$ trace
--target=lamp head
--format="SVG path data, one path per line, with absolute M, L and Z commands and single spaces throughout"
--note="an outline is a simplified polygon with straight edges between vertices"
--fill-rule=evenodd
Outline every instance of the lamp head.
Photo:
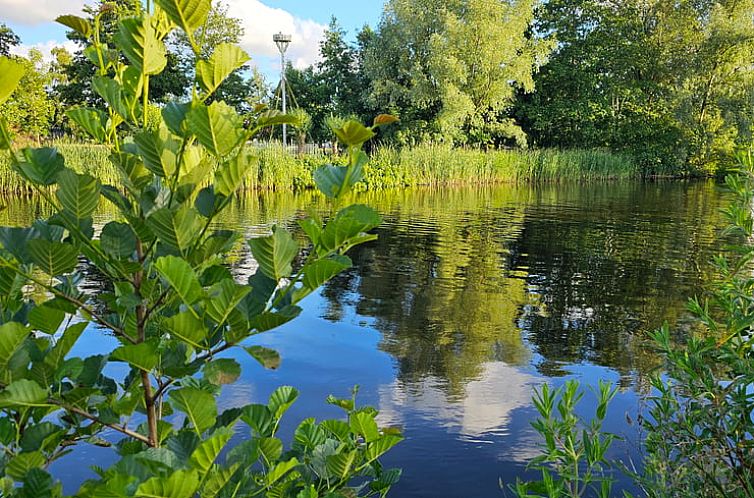
M 273 40 L 277 46 L 281 54 L 285 54 L 286 51 L 292 39 L 291 35 L 281 33 L 273 34 Z

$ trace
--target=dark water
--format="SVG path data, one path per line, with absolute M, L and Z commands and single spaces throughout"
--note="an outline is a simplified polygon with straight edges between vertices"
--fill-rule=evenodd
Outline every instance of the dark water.
M 716 243 L 725 197 L 715 184 L 678 182 L 495 188 L 394 192 L 364 195 L 358 200 L 375 206 L 385 217 L 377 241 L 352 252 L 355 267 L 306 300 L 301 318 L 254 341 L 279 350 L 284 360 L 278 371 L 266 371 L 244 354 L 231 354 L 243 365 L 243 378 L 223 390 L 222 407 L 262 401 L 280 384 L 294 385 L 302 395 L 288 416 L 287 432 L 303 418 L 340 416 L 338 411 L 324 402 L 329 393 L 345 397 L 353 385 L 360 385 L 359 401 L 379 408 L 381 423 L 402 426 L 407 439 L 384 458 L 385 465 L 403 467 L 403 476 L 392 497 L 440 497 L 504 496 L 499 482 L 509 483 L 525 473 L 525 463 L 536 454 L 538 438 L 528 424 L 536 415 L 530 400 L 533 389 L 547 382 L 558 385 L 573 377 L 592 387 L 602 378 L 621 386 L 609 413 L 608 428 L 627 438 L 613 449 L 613 457 L 637 461 L 637 429 L 627 423 L 626 414 L 636 417 L 642 393 L 647 393 L 647 375 L 659 363 L 645 339 L 645 333 L 668 320 L 681 337 L 691 324 L 685 312 L 686 298 L 702 292 L 711 270 L 709 260 L 720 244 Z M 244 231 L 249 237 L 265 233 L 274 221 L 291 227 L 310 205 L 325 207 L 312 195 L 278 195 L 251 196 L 238 201 L 226 215 L 223 224 Z M 87 468 L 114 460 L 110 449 L 80 447 L 75 456 L 56 464 L 52 470 L 63 479 L 69 492 L 92 473 Z M 0 213 L 0 225 L 28 222 L 44 211 L 34 202 L 10 201 L 10 209 Z M 76 354 L 98 353 L 108 340 L 93 332 Z M 241 251 L 237 263 L 239 274 L 249 270 L 254 263 Z M 594 396 L 588 392 L 582 411 L 589 412 Z M 103 211 L 100 222 L 111 218 Z

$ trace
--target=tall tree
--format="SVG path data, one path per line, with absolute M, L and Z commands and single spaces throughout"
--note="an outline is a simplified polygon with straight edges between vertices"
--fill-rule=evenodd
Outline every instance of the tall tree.
M 56 107 L 53 100 L 48 94 L 47 89 L 51 81 L 49 67 L 44 63 L 42 53 L 36 49 L 31 49 L 27 58 L 19 57 L 15 59 L 23 64 L 25 71 L 18 87 L 14 93 L 12 98 L 0 105 L 0 116 L 16 131 L 36 139 L 46 135 L 55 112 Z
M 356 113 L 359 109 L 357 102 L 359 98 L 359 91 L 356 78 L 356 57 L 355 50 L 345 40 L 346 32 L 339 24 L 337 19 L 333 16 L 320 44 L 320 52 L 321 60 L 317 66 L 319 72 L 318 76 L 322 84 L 329 88 L 329 109 L 332 114 L 343 116 L 348 116 Z
M 20 45 L 20 38 L 14 33 L 12 29 L 5 24 L 0 22 L 0 56 L 9 56 L 11 48 Z
M 603 2 L 599 0 L 548 0 L 538 13 L 536 31 L 557 41 L 557 48 L 550 61 L 534 79 L 539 92 L 521 99 L 518 111 L 525 128 L 537 143 L 544 146 L 608 147 L 633 153 L 652 173 L 670 170 L 687 161 L 695 167 L 708 167 L 722 155 L 727 155 L 738 137 L 748 136 L 751 120 L 751 85 L 754 30 L 754 2 L 748 0 L 699 1 L 649 0 L 626 0 L 619 2 Z
M 525 143 L 525 136 L 508 114 L 516 91 L 531 92 L 534 87 L 532 74 L 544 60 L 549 50 L 549 42 L 532 38 L 531 33 L 535 0 L 456 0 L 450 1 L 428 0 L 390 0 L 386 6 L 376 39 L 368 50 L 366 62 L 367 71 L 372 80 L 371 98 L 376 106 L 399 114 L 410 136 L 463 143 L 499 144 L 512 139 L 521 144 Z
M 68 82 L 60 88 L 60 95 L 66 105 L 92 105 L 100 102 L 99 96 L 93 92 L 89 83 L 95 72 L 95 64 L 89 59 L 87 50 L 90 46 L 90 41 L 75 31 L 68 31 L 67 38 L 79 44 L 79 49 L 75 52 L 72 63 L 68 67 L 66 71 Z M 91 22 L 97 13 L 102 13 L 100 19 L 101 27 L 100 36 L 101 42 L 113 49 L 113 37 L 118 30 L 117 23 L 122 19 L 140 14 L 143 7 L 141 0 L 100 0 L 94 5 L 88 5 L 83 8 L 84 12 Z M 167 55 L 167 65 L 165 71 L 155 77 L 151 83 L 150 92 L 156 101 L 164 101 L 176 96 L 182 95 L 189 84 L 189 80 L 180 65 L 178 56 L 173 52 L 169 51 Z
M 217 46 L 224 43 L 235 44 L 240 43 L 245 31 L 241 20 L 230 16 L 228 12 L 228 5 L 221 1 L 215 1 L 212 6 L 205 23 L 197 29 L 193 36 L 199 46 L 199 57 L 205 60 L 209 58 Z M 213 96 L 211 100 L 222 100 L 242 112 L 247 111 L 253 98 L 252 94 L 253 74 L 251 80 L 246 80 L 243 75 L 253 69 L 247 64 L 232 73 L 221 85 Z M 171 51 L 177 55 L 180 71 L 190 79 L 194 77 L 193 71 L 196 61 L 196 56 L 186 34 L 182 31 L 174 33 L 168 44 Z

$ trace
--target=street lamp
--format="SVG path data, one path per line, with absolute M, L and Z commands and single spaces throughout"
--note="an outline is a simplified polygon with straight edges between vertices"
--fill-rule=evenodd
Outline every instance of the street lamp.
M 282 112 L 286 113 L 287 109 L 286 92 L 285 60 L 285 53 L 292 39 L 291 35 L 284 34 L 281 32 L 273 35 L 273 40 L 278 48 L 281 56 L 281 83 L 280 81 L 282 100 Z M 283 124 L 283 146 L 287 146 L 287 129 L 286 124 Z

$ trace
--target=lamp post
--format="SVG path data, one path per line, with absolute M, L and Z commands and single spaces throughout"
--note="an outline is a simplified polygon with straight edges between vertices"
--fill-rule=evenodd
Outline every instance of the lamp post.
M 280 81 L 282 100 L 282 112 L 286 114 L 287 108 L 286 82 L 285 69 L 285 53 L 292 39 L 291 35 L 284 34 L 282 32 L 273 35 L 273 39 L 281 55 L 281 83 Z M 287 146 L 287 128 L 286 124 L 283 124 L 282 134 L 283 140 L 283 147 Z

